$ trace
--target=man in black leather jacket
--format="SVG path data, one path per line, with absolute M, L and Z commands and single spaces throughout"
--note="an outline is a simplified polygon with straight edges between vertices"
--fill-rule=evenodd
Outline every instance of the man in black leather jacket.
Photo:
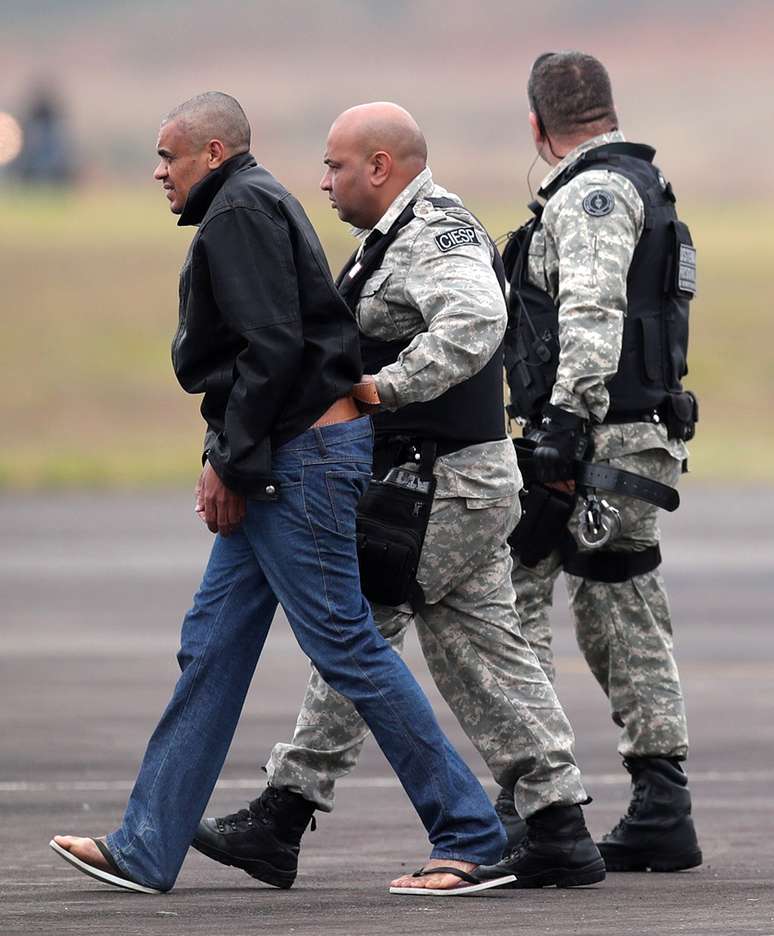
M 240 105 L 231 97 L 210 91 L 174 109 L 161 126 L 158 145 L 160 161 L 155 172 L 180 223 L 199 225 L 180 276 L 180 323 L 173 344 L 174 369 L 186 391 L 205 394 L 201 410 L 206 420 L 205 465 L 198 485 L 197 508 L 216 537 L 202 583 L 184 623 L 178 657 L 182 672 L 171 700 L 150 741 L 120 828 L 101 839 L 57 835 L 51 847 L 78 869 L 102 881 L 134 892 L 157 893 L 172 888 L 225 759 L 249 685 L 277 605 L 281 604 L 300 645 L 327 682 L 351 702 L 370 727 L 426 827 L 433 846 L 431 857 L 450 867 L 462 890 L 508 883 L 512 878 L 482 883 L 468 873 L 500 857 L 505 835 L 483 789 L 444 737 L 417 682 L 374 625 L 369 605 L 360 592 L 355 537 L 355 508 L 370 479 L 373 434 L 370 419 L 361 416 L 350 394 L 361 373 L 356 320 L 338 295 L 316 236 L 297 201 L 249 154 L 250 127 Z
M 180 323 L 171 348 L 175 372 L 183 388 L 191 393 L 205 393 L 201 411 L 208 425 L 205 447 L 207 462 L 231 491 L 253 498 L 276 498 L 278 490 L 270 472 L 271 451 L 309 427 L 333 402 L 347 394 L 360 374 L 359 345 L 352 317 L 332 287 L 326 258 L 300 205 L 249 152 L 234 155 L 191 188 L 177 224 L 198 226 L 180 276 Z M 156 176 L 167 190 L 175 161 L 169 164 L 164 147 Z

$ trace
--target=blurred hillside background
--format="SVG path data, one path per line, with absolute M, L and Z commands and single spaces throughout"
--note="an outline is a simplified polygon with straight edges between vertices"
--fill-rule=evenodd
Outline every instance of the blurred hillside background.
M 770 480 L 774 466 L 774 441 L 768 428 L 774 401 L 772 294 L 774 182 L 766 164 L 772 141 L 774 4 L 767 2 L 596 0 L 525 2 L 521 0 L 330 0 L 323 4 L 298 0 L 223 0 L 216 4 L 195 0 L 0 0 L 0 111 L 24 123 L 44 96 L 61 108 L 64 149 L 71 154 L 72 186 L 32 186 L 24 180 L 24 153 L 0 169 L 0 423 L 5 443 L 0 451 L 0 487 L 194 482 L 203 430 L 196 403 L 177 387 L 169 360 L 169 342 L 176 324 L 177 271 L 193 231 L 176 227 L 152 174 L 159 119 L 169 108 L 202 89 L 226 90 L 242 102 L 254 127 L 254 154 L 299 196 L 314 220 L 334 269 L 350 251 L 351 240 L 317 188 L 325 135 L 336 113 L 355 102 L 392 99 L 411 109 L 428 136 L 433 173 L 442 184 L 458 192 L 497 236 L 521 223 L 530 197 L 526 177 L 532 158 L 524 89 L 530 64 L 541 51 L 576 47 L 599 56 L 610 69 L 622 127 L 630 139 L 653 144 L 698 245 L 700 294 L 693 307 L 690 387 L 699 394 L 702 410 L 691 466 L 697 477 Z M 0 116 L 0 161 L 14 155 L 13 122 Z M 546 167 L 539 163 L 530 174 L 535 189 Z

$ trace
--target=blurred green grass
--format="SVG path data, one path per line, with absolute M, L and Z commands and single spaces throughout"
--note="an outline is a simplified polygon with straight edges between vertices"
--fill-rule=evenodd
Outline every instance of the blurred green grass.
M 50 192 L 0 192 L 0 279 L 3 297 L 0 324 L 0 421 L 4 442 L 0 456 L 0 486 L 11 489 L 85 485 L 133 487 L 151 484 L 193 483 L 197 474 L 203 426 L 195 400 L 180 391 L 172 372 L 168 346 L 177 321 L 177 272 L 193 230 L 177 228 L 159 192 L 110 190 L 65 194 Z M 774 242 L 770 204 L 702 204 L 682 206 L 699 250 L 699 296 L 693 306 L 689 385 L 701 398 L 701 423 L 692 447 L 691 470 L 699 478 L 757 482 L 773 478 L 774 441 L 767 429 L 774 404 L 774 369 L 771 346 L 774 335 L 769 294 Z M 347 227 L 340 223 L 319 191 L 301 195 L 335 270 L 353 247 Z M 496 235 L 516 226 L 523 211 L 479 202 L 468 192 L 468 203 Z

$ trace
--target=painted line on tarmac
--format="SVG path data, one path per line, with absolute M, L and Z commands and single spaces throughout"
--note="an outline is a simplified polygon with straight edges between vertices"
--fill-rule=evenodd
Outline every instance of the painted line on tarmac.
M 25 553 L 0 551 L 0 580 L 45 579 L 54 580 L 116 578 L 120 579 L 149 578 L 153 579 L 200 575 L 208 559 L 208 550 L 172 546 L 168 549 L 149 548 L 121 550 L 107 547 L 102 552 L 86 547 L 80 554 L 48 549 L 37 544 L 34 552 Z M 770 571 L 774 562 L 774 550 L 769 542 L 756 544 L 755 548 L 735 548 L 739 542 L 716 544 L 691 538 L 664 547 L 666 567 L 672 572 L 693 573 L 716 569 L 729 573 L 757 574 Z
M 69 879 L 63 878 L 50 882 L 25 882 L 5 880 L 2 882 L 3 886 L 28 887 L 47 887 L 60 886 Z
M 65 780 L 61 781 L 0 781 L 0 793 L 97 792 L 117 792 L 131 790 L 134 784 L 133 780 Z M 691 771 L 690 782 L 728 783 L 771 782 L 774 778 L 774 770 L 751 770 L 747 771 Z M 337 781 L 337 786 L 352 789 L 398 789 L 401 785 L 396 777 L 374 777 L 370 778 L 343 778 Z M 589 785 L 627 785 L 630 779 L 622 773 L 604 773 L 600 774 L 584 774 L 584 781 Z M 259 778 L 221 779 L 216 785 L 217 791 L 242 790 L 255 790 L 260 782 Z M 491 787 L 496 786 L 491 777 L 477 777 L 482 785 Z

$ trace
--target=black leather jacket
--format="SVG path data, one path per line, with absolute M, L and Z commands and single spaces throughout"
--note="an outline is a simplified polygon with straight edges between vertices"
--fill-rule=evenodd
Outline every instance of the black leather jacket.
M 180 324 L 172 344 L 173 367 L 181 386 L 190 393 L 204 393 L 201 411 L 208 427 L 205 442 L 205 456 L 226 486 L 253 499 L 275 499 L 282 493 L 271 473 L 271 450 L 306 430 L 337 399 L 347 394 L 362 372 L 355 318 L 336 291 L 321 245 L 300 204 L 248 153 L 232 158 L 192 187 L 178 224 L 199 226 L 180 274 Z

